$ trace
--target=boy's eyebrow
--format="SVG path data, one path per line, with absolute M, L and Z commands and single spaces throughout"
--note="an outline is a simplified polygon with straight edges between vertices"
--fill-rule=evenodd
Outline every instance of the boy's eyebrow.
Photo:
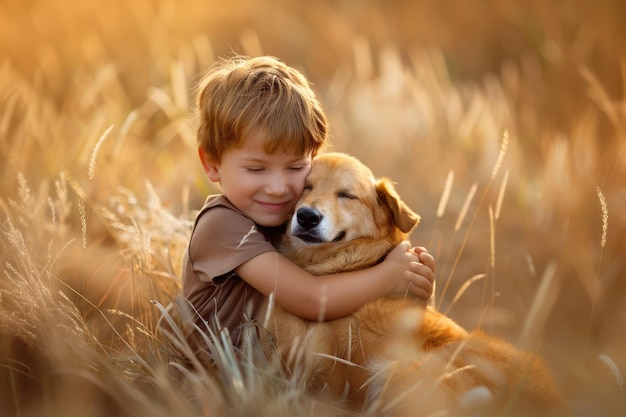
M 260 157 L 252 155 L 248 156 L 244 156 L 241 158 L 247 162 L 266 163 L 267 159 Z M 287 162 L 290 162 L 288 163 L 303 162 L 309 162 L 306 155 L 302 155 L 304 156 L 295 157 Z
M 266 162 L 266 160 L 262 158 L 253 156 L 243 156 L 242 159 L 249 162 Z
M 303 157 L 299 157 L 292 159 L 294 160 L 288 161 L 291 163 L 302 163 L 307 164 L 305 163 L 310 163 L 311 161 L 307 159 L 307 156 L 301 156 Z

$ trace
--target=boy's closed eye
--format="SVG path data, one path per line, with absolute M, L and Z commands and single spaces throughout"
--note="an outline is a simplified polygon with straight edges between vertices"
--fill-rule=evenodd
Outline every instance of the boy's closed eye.
M 261 167 L 245 167 L 246 171 L 253 173 L 261 173 L 265 171 L 265 168 Z M 290 171 L 295 172 L 299 172 L 306 168 L 303 164 L 302 166 L 298 166 L 288 167 L 287 169 Z
M 307 166 L 303 165 L 295 165 L 297 166 L 292 166 L 288 168 L 291 171 L 298 172 L 303 170 Z

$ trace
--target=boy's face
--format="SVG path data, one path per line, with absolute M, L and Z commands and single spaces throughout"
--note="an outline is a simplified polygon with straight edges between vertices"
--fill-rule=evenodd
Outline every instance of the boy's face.
M 312 155 L 292 155 L 280 151 L 273 154 L 267 154 L 264 150 L 264 133 L 259 130 L 253 130 L 249 136 L 245 138 L 243 147 L 230 149 L 224 153 L 219 163 L 212 162 L 200 149 L 200 157 L 209 179 L 214 182 L 219 182 L 223 193 L 229 200 L 233 204 L 253 220 L 256 224 L 267 227 L 278 226 L 288 221 L 303 190 L 306 177 L 310 171 Z

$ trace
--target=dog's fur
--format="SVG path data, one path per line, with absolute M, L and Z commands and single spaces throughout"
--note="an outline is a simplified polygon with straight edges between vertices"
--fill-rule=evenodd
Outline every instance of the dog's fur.
M 469 333 L 447 317 L 406 297 L 385 297 L 369 303 L 348 317 L 326 322 L 312 322 L 301 319 L 275 306 L 263 342 L 268 353 L 277 349 L 287 369 L 300 374 L 310 390 L 330 394 L 333 399 L 344 398 L 355 410 L 367 404 L 394 415 L 425 415 L 440 410 L 470 409 L 474 406 L 496 408 L 513 402 L 542 409 L 561 406 L 559 394 L 550 374 L 540 359 L 477 331 Z M 419 217 L 398 196 L 389 180 L 374 178 L 370 170 L 356 159 L 345 154 L 329 153 L 316 158 L 280 251 L 303 268 L 316 275 L 366 268 L 378 262 L 397 244 L 406 238 L 419 221 Z

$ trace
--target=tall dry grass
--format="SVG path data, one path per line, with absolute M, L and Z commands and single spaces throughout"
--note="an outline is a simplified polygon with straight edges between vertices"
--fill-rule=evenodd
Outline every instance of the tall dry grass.
M 435 305 L 469 328 L 478 326 L 543 355 L 553 368 L 574 415 L 621 415 L 626 408 L 623 383 L 626 314 L 625 285 L 626 162 L 622 6 L 619 2 L 569 2 L 567 7 L 548 2 L 489 1 L 480 6 L 427 2 L 275 2 L 269 7 L 241 0 L 225 5 L 216 1 L 104 2 L 24 2 L 7 0 L 0 4 L 0 199 L 3 273 L 0 283 L 0 413 L 8 415 L 340 415 L 341 411 L 306 397 L 299 383 L 256 353 L 254 337 L 240 356 L 209 332 L 222 366 L 211 372 L 189 363 L 190 347 L 186 344 L 174 300 L 179 291 L 180 259 L 195 211 L 214 188 L 204 178 L 194 152 L 193 88 L 204 68 L 216 57 L 232 52 L 276 55 L 307 74 L 320 94 L 331 121 L 334 148 L 357 155 L 376 172 L 397 180 L 399 192 L 425 219 L 412 240 L 428 246 L 438 260 Z

